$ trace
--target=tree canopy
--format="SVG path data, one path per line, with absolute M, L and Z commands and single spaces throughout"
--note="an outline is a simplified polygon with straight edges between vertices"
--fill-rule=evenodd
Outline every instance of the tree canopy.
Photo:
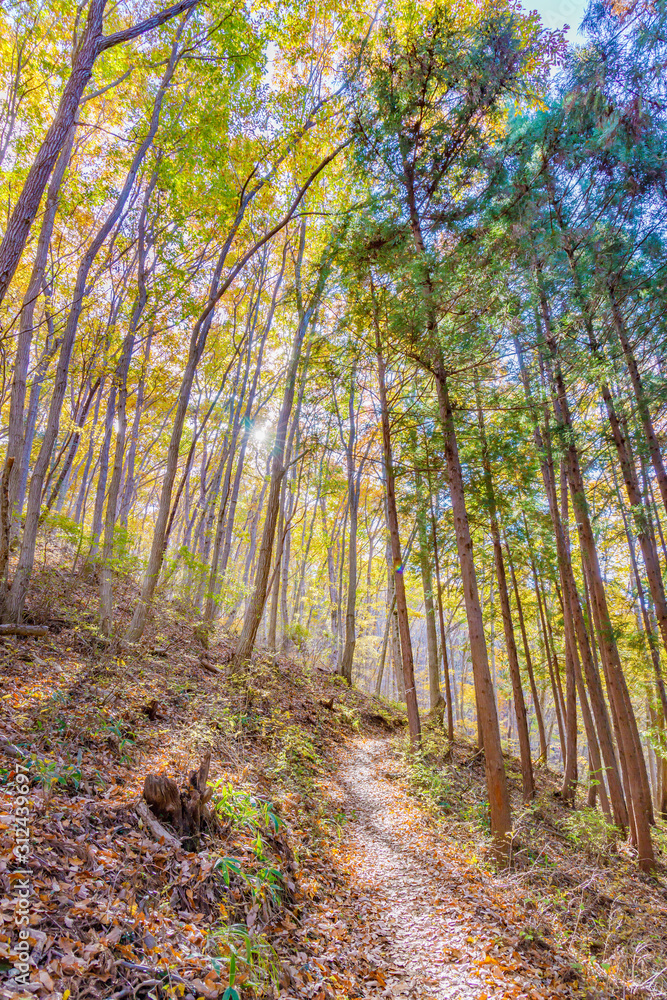
M 243 671 L 258 646 L 304 655 L 358 687 L 406 703 L 414 750 L 425 711 L 443 718 L 451 744 L 456 730 L 475 732 L 484 760 L 494 850 L 505 856 L 513 830 L 503 751 L 518 748 L 525 802 L 534 798 L 536 760 L 562 770 L 562 800 L 574 806 L 579 791 L 628 837 L 643 870 L 655 867 L 652 826 L 667 815 L 667 696 L 663 679 L 667 645 L 667 524 L 665 316 L 665 3 L 590 3 L 577 45 L 514 2 L 275 3 L 90 1 L 12 0 L 0 10 L 0 182 L 3 210 L 0 274 L 3 466 L 0 488 L 0 605 L 6 626 L 31 620 L 36 577 L 49 561 L 95 577 L 100 636 L 118 650 L 134 648 L 156 607 L 171 600 L 192 615 L 205 645 L 223 627 L 234 636 L 233 670 Z

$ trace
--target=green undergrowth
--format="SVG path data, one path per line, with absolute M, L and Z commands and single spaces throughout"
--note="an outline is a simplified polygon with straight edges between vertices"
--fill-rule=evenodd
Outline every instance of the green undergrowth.
M 394 746 L 401 759 L 406 792 L 419 800 L 443 835 L 454 839 L 463 857 L 512 890 L 520 885 L 526 918 L 526 942 L 546 939 L 568 949 L 576 959 L 572 968 L 584 968 L 600 982 L 608 974 L 615 982 L 636 980 L 639 975 L 654 982 L 663 981 L 666 940 L 665 925 L 659 915 L 664 911 L 666 895 L 667 823 L 659 820 L 652 833 L 660 867 L 652 877 L 638 871 L 635 854 L 622 832 L 608 823 L 600 810 L 585 806 L 586 787 L 582 781 L 577 796 L 577 809 L 565 806 L 560 796 L 561 775 L 543 767 L 535 767 L 536 795 L 532 803 L 523 803 L 519 760 L 506 756 L 505 764 L 513 811 L 513 831 L 509 867 L 498 868 L 492 856 L 483 760 L 471 742 L 458 736 L 451 747 L 440 724 L 428 721 L 423 728 L 421 749 L 412 752 L 406 733 L 394 738 Z M 636 941 L 643 940 L 641 955 L 636 950 Z
M 417 751 L 412 750 L 408 734 L 402 734 L 397 739 L 408 787 L 421 803 L 429 809 L 434 817 L 449 827 L 456 826 L 458 840 L 468 842 L 470 848 L 477 847 L 479 839 L 489 836 L 488 805 L 485 787 L 477 781 L 472 765 L 475 757 L 475 749 L 466 747 L 467 758 L 461 755 L 462 747 L 451 747 L 441 726 L 437 723 L 428 722 L 423 728 L 421 746 Z

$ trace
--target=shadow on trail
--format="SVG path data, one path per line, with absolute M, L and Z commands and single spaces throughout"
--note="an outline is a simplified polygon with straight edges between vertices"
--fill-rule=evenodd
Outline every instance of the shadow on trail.
M 369 995 L 392 997 L 403 996 L 423 1000 L 497 1000 L 501 998 L 549 998 L 574 996 L 572 985 L 562 973 L 571 968 L 568 960 L 548 948 L 542 953 L 526 947 L 521 933 L 526 919 L 514 900 L 504 897 L 501 883 L 467 860 L 453 839 L 437 833 L 422 810 L 387 774 L 392 764 L 390 748 L 384 739 L 359 739 L 342 756 L 341 766 L 335 778 L 347 819 L 338 856 L 360 895 L 371 899 L 363 918 L 383 944 L 386 971 Z

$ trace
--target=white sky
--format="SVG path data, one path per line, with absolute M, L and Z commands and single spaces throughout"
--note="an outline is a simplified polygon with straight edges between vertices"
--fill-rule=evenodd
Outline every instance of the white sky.
M 576 38 L 577 32 L 585 11 L 586 4 L 585 0 L 523 0 L 524 7 L 529 10 L 537 10 L 541 16 L 545 27 L 553 29 L 560 27 L 567 23 L 571 26 L 567 37 L 573 42 Z

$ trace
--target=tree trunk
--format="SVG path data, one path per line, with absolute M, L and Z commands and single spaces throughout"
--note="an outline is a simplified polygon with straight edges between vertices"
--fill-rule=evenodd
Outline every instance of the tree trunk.
M 93 563 L 97 555 L 103 522 L 103 515 L 107 481 L 111 441 L 116 411 L 116 385 L 114 381 L 111 386 L 107 402 L 107 407 L 105 416 L 104 433 L 98 463 L 98 478 L 91 530 L 91 544 L 87 562 Z
M 566 545 L 556 494 L 550 438 L 546 422 L 544 440 L 541 432 L 520 342 L 515 338 L 515 345 L 526 397 L 533 422 L 533 434 L 537 452 L 541 457 L 540 462 L 544 486 L 555 536 L 558 567 L 563 595 L 563 611 L 565 631 L 576 637 L 587 683 L 601 751 L 605 767 L 605 776 L 608 786 L 615 823 L 623 830 L 628 824 L 628 814 L 614 749 L 611 727 L 600 676 L 594 661 L 577 590 L 571 562 Z
M 231 481 L 241 420 L 241 408 L 244 398 L 247 384 L 250 344 L 248 350 L 248 358 L 241 391 L 238 391 L 238 370 L 232 392 L 232 400 L 238 394 L 238 402 L 230 419 L 228 452 L 216 523 L 204 616 L 206 622 L 211 623 L 215 617 L 219 587 L 219 566 L 222 547 L 226 512 L 231 490 Z
M 438 612 L 439 618 L 441 648 L 443 661 L 443 670 L 444 674 L 447 716 L 447 728 L 450 753 L 454 738 L 454 719 L 453 715 L 454 703 L 447 650 L 440 572 L 439 556 L 436 526 L 436 520 L 432 505 L 432 492 L 430 488 L 430 476 L 429 478 L 429 494 L 432 538 L 436 576 Z
M 330 625 L 332 636 L 336 635 L 338 626 L 337 613 L 338 604 L 339 600 L 336 582 L 335 563 L 333 547 L 333 539 L 329 532 L 327 525 L 326 514 L 326 499 L 323 494 L 320 499 L 320 506 L 324 531 L 324 535 L 326 540 L 326 555 L 330 609 Z
M 508 853 L 511 830 L 511 811 L 501 744 L 497 709 L 489 665 L 473 555 L 473 549 L 468 520 L 460 461 L 444 365 L 439 356 L 435 375 L 440 419 L 445 445 L 445 453 L 465 602 L 479 720 L 484 747 L 485 765 L 491 820 L 491 829 L 497 852 L 504 854 Z
M 352 669 L 356 639 L 357 552 L 358 509 L 363 463 L 355 469 L 356 436 L 357 438 L 355 406 L 355 382 L 356 372 L 353 366 L 350 381 L 348 400 L 348 419 L 349 433 L 346 441 L 343 435 L 339 414 L 339 424 L 346 457 L 348 495 L 349 529 L 348 580 L 345 626 L 345 641 L 341 659 L 341 674 L 348 684 L 352 684 Z
M 559 732 L 559 738 L 561 749 L 561 755 L 563 762 L 565 758 L 565 733 L 562 715 L 562 706 L 556 681 L 552 656 L 542 595 L 533 556 L 529 545 L 529 553 L 535 590 L 538 606 L 538 610 L 543 641 L 552 691 L 556 719 Z M 548 755 L 549 739 L 546 740 L 547 752 L 544 765 L 548 765 Z M 555 661 L 555 671 L 559 668 L 556 660 Z
M 283 484 L 280 495 L 280 500 L 275 547 L 275 553 L 273 561 L 275 567 L 271 584 L 268 588 L 270 599 L 268 623 L 266 627 L 266 643 L 270 650 L 275 651 L 277 647 L 277 623 L 281 575 L 279 570 L 282 565 L 283 550 L 285 534 L 284 526 L 285 500 L 285 486 L 283 478 Z
M 401 554 L 401 548 L 396 501 L 390 426 L 385 377 L 385 363 L 382 351 L 378 310 L 374 290 L 371 283 L 371 291 L 373 298 L 373 317 L 378 368 L 378 382 L 383 446 L 386 505 L 393 566 L 393 576 L 403 672 L 410 738 L 414 749 L 421 744 L 421 730 L 415 684 L 413 658 Z
M 91 267 L 108 236 L 119 219 L 131 192 L 139 169 L 158 129 L 163 99 L 173 76 L 179 57 L 177 46 L 180 35 L 179 31 L 154 101 L 149 129 L 134 157 L 121 191 L 111 211 L 83 257 L 78 269 L 72 303 L 63 334 L 45 433 L 31 479 L 23 537 L 18 563 L 5 608 L 5 618 L 18 622 L 22 613 L 25 596 L 32 571 L 39 519 L 43 484 L 59 429 L 61 412 L 67 384 L 70 360 L 84 299 L 88 293 L 87 282 Z M 93 5 L 87 22 L 90 28 Z M 100 0 L 94 0 L 94 6 L 100 7 Z
M 244 586 L 247 586 L 254 566 L 257 544 L 257 537 L 258 527 L 263 509 L 268 486 L 268 479 L 266 476 L 263 481 L 261 491 L 256 503 L 256 508 L 251 521 L 248 551 L 245 563 L 243 580 Z
M 566 754 L 561 796 L 564 803 L 574 807 L 578 777 L 577 738 L 577 700 L 576 678 L 578 655 L 573 629 L 566 630 L 565 641 L 566 688 L 565 707 L 565 718 Z M 570 559 L 569 508 L 567 486 L 567 474 L 564 463 L 561 463 L 561 505 L 560 514 L 568 559 Z
M 27 290 L 22 303 L 10 400 L 7 455 L 14 459 L 9 482 L 10 521 L 14 520 L 21 511 L 23 500 L 21 484 L 27 472 L 27 465 L 24 472 L 24 416 L 26 385 L 34 327 L 34 315 L 38 297 L 45 287 L 45 277 L 48 253 L 58 205 L 60 189 L 71 154 L 75 130 L 72 126 L 65 141 L 49 185 L 33 267 Z
M 513 693 L 521 760 L 523 798 L 525 803 L 531 801 L 535 795 L 535 788 L 526 710 L 511 612 L 509 596 L 501 543 L 495 496 L 493 485 L 484 418 L 477 380 L 475 386 L 478 423 L 481 443 L 485 490 L 494 555 L 495 569 L 502 615 L 506 648 Z M 518 598 L 518 589 L 512 568 L 512 573 L 515 589 Z
M 614 283 L 610 282 L 608 286 L 609 296 L 614 327 L 619 338 L 630 376 L 650 457 L 655 473 L 665 510 L 667 513 L 667 473 L 665 469 L 658 439 L 649 410 L 646 396 L 637 364 L 626 330 Z
M 6 228 L 0 248 L 0 304 L 3 299 L 20 259 L 49 178 L 74 123 L 84 90 L 91 78 L 94 63 L 101 52 L 143 34 L 173 17 L 196 6 L 199 0 L 180 0 L 163 11 L 132 27 L 108 36 L 102 34 L 103 18 L 107 0 L 90 0 L 85 28 L 74 55 L 72 69 L 60 99 L 54 119 L 31 167 Z
M 281 486 L 286 470 L 284 463 L 287 434 L 296 388 L 298 368 L 305 336 L 320 300 L 328 273 L 328 264 L 322 263 L 317 284 L 308 306 L 302 313 L 295 335 L 285 382 L 285 389 L 277 424 L 275 441 L 272 453 L 271 477 L 267 502 L 267 511 L 264 525 L 257 566 L 254 591 L 246 610 L 241 633 L 235 652 L 235 664 L 239 666 L 249 659 L 253 649 L 258 628 L 264 611 L 278 511 Z M 305 224 L 302 224 L 300 255 L 302 257 L 305 238 Z
M 290 565 L 292 548 L 292 535 L 291 526 L 298 497 L 294 491 L 294 482 L 296 478 L 296 466 L 292 466 L 291 482 L 285 477 L 285 483 L 287 490 L 287 505 L 285 513 L 285 535 L 283 545 L 282 559 L 280 563 L 280 574 L 281 578 L 280 595 L 281 630 L 281 648 L 283 653 L 287 652 L 290 642 L 290 627 L 288 602 Z
M 547 299 L 537 265 L 538 290 L 546 343 L 549 352 L 550 372 L 554 411 L 558 425 L 567 444 L 565 455 L 569 483 L 582 551 L 586 562 L 594 614 L 597 618 L 600 649 L 606 670 L 608 690 L 615 709 L 619 730 L 621 752 L 624 756 L 640 867 L 646 871 L 652 871 L 655 863 L 650 831 L 652 812 L 645 761 L 642 753 L 637 725 L 615 640 L 591 524 L 567 395 L 552 331 Z
M 122 528 L 127 529 L 130 511 L 134 500 L 135 486 L 135 473 L 136 453 L 145 396 L 146 376 L 146 371 L 150 358 L 154 328 L 152 324 L 146 340 L 142 369 L 138 384 L 134 415 L 127 454 L 125 477 L 125 482 L 120 503 L 119 518 Z
M 420 471 L 416 471 L 416 485 L 418 510 L 417 515 L 419 539 L 419 556 L 425 611 L 426 627 L 430 710 L 434 711 L 443 700 L 440 688 L 438 648 L 433 591 L 433 584 L 431 562 L 429 557 L 428 546 L 427 515 L 423 495 Z
M 81 474 L 78 492 L 74 509 L 73 518 L 77 524 L 84 528 L 83 516 L 84 512 L 84 499 L 87 495 L 89 484 L 91 465 L 95 468 L 93 461 L 95 442 L 95 432 L 99 419 L 99 413 L 105 385 L 105 381 L 102 377 L 96 397 L 88 447 Z
M 396 607 L 396 596 L 394 580 L 394 568 L 391 537 L 389 529 L 389 522 L 387 517 L 386 563 L 387 567 L 387 611 L 388 619 L 387 626 L 389 630 L 392 666 L 398 700 L 401 704 L 406 702 L 405 691 L 405 684 L 403 671 L 397 608 Z

